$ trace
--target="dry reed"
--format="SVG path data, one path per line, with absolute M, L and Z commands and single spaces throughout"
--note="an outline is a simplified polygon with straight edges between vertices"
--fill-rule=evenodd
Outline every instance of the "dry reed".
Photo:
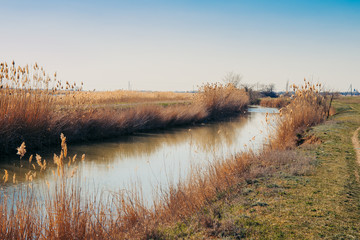
M 57 105 L 56 100 L 63 97 L 57 97 L 57 91 L 63 89 L 68 90 L 64 96 L 70 98 L 72 94 L 76 88 L 76 84 L 71 84 L 67 82 L 64 86 L 57 78 L 56 73 L 50 77 L 43 68 L 38 66 L 36 63 L 32 67 L 27 65 L 24 67 L 16 66 L 14 61 L 10 64 L 5 63 L 0 63 L 0 153 L 6 153 L 12 150 L 22 142 L 26 141 L 29 142 L 29 146 L 36 146 L 41 147 L 44 143 L 44 137 L 46 137 L 49 130 L 52 126 L 51 120 Z
M 267 98 L 262 98 L 260 101 L 260 106 L 267 107 L 276 108 L 280 108 L 284 107 L 290 103 L 290 98 L 281 96 L 282 97 L 275 98 L 265 97 Z
M 77 91 L 82 88 L 68 82 L 64 84 L 56 78 L 56 73 L 52 78 L 40 67 L 36 64 L 32 67 L 18 67 L 14 64 L 1 63 L 0 84 L 0 154 L 13 154 L 17 146 L 25 141 L 30 149 L 39 149 L 57 144 L 59 134 L 64 133 L 71 143 L 76 142 L 108 138 L 143 130 L 162 128 L 186 124 L 237 114 L 246 109 L 248 98 L 245 92 L 234 87 L 230 84 L 226 85 L 217 84 L 211 85 L 204 85 L 197 94 L 184 93 L 156 92 L 117 91 L 109 92 L 91 92 Z
M 280 118 L 278 121 L 278 126 L 275 135 L 270 142 L 270 147 L 277 149 L 287 149 L 292 147 L 298 143 L 299 137 L 307 127 L 308 128 L 325 120 L 330 106 L 328 99 L 324 96 L 320 94 L 321 84 L 312 84 L 304 79 L 304 85 L 300 87 L 293 85 L 295 95 L 292 96 L 293 100 L 290 104 L 280 110 Z

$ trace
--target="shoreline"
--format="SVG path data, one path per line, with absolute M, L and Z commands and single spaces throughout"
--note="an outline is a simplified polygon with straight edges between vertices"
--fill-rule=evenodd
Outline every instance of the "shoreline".
M 86 139 L 76 136 L 73 139 L 73 135 L 67 131 L 62 131 L 67 138 L 67 142 L 70 144 L 76 144 L 95 143 L 103 141 L 110 141 L 113 139 L 118 139 L 124 137 L 131 136 L 135 134 L 148 133 L 164 130 L 189 126 L 193 126 L 200 125 L 205 123 L 209 123 L 225 121 L 230 120 L 231 118 L 243 116 L 248 114 L 247 106 L 239 110 L 229 113 L 222 115 L 221 112 L 217 112 L 214 114 L 218 116 L 210 116 L 197 118 L 197 117 L 190 119 L 183 119 L 175 117 L 159 124 L 156 119 L 147 121 L 143 126 L 129 126 L 128 128 L 116 129 L 117 133 L 111 133 L 98 137 L 91 137 Z M 45 138 L 50 144 L 46 145 L 36 146 L 31 146 L 27 148 L 35 151 L 41 149 L 45 149 L 48 151 L 55 150 L 61 141 L 59 135 L 57 141 L 49 140 L 49 137 Z M 13 144 L 13 152 L 8 151 L 0 153 L 5 157 L 10 156 L 16 154 L 16 148 Z M 163 110 L 173 107 L 174 106 L 161 107 L 157 107 L 156 111 L 152 117 L 155 118 L 158 112 L 159 108 Z M 26 140 L 23 141 L 28 145 Z M 178 107 L 175 104 L 174 107 Z
M 168 227 L 159 228 L 159 234 L 166 238 L 177 238 L 181 237 L 185 239 L 200 238 L 225 238 L 276 239 L 295 239 L 340 238 L 360 238 L 358 220 L 360 216 L 359 206 L 360 196 L 360 186 L 359 181 L 360 167 L 357 163 L 356 152 L 353 144 L 354 134 L 360 123 L 360 97 L 356 100 L 349 98 L 341 98 L 333 101 L 337 113 L 328 120 L 306 130 L 302 136 L 305 140 L 302 144 L 293 149 L 277 153 L 272 158 L 272 162 L 285 161 L 274 171 L 269 170 L 258 172 L 255 164 L 253 171 L 255 175 L 251 174 L 235 186 L 229 188 L 211 202 L 183 221 L 179 221 Z

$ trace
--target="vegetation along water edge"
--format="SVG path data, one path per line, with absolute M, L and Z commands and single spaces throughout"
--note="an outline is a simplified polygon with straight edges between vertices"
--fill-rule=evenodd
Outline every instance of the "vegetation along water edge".
M 54 155 L 54 162 L 59 168 L 52 173 L 56 181 L 55 186 L 48 186 L 44 199 L 36 198 L 36 191 L 31 184 L 34 174 L 30 172 L 28 178 L 30 182 L 19 194 L 14 195 L 8 194 L 2 195 L 1 222 L 5 223 L 0 230 L 1 238 L 36 238 L 59 239 L 90 238 L 97 239 L 103 238 L 162 239 L 174 238 L 241 237 L 253 236 L 261 238 L 275 233 L 281 236 L 296 236 L 296 228 L 290 227 L 288 232 L 286 227 L 275 221 L 267 222 L 266 217 L 275 217 L 279 212 L 272 208 L 277 205 L 266 198 L 281 198 L 290 204 L 283 209 L 290 211 L 295 206 L 295 213 L 287 213 L 289 224 L 298 224 L 303 215 L 296 213 L 297 206 L 294 201 L 307 200 L 301 203 L 313 207 L 315 200 L 298 198 L 292 199 L 292 195 L 306 192 L 302 187 L 309 189 L 307 185 L 323 165 L 324 160 L 314 159 L 313 148 L 305 143 L 322 141 L 315 130 L 329 123 L 314 128 L 309 132 L 305 132 L 308 128 L 325 121 L 327 115 L 328 101 L 317 91 L 316 87 L 307 82 L 304 88 L 300 89 L 294 86 L 296 93 L 292 102 L 280 111 L 277 127 L 272 136 L 260 152 L 248 152 L 240 153 L 233 158 L 217 161 L 208 166 L 204 172 L 194 168 L 186 179 L 162 189 L 159 197 L 150 206 L 138 191 L 116 193 L 110 201 L 98 201 L 80 190 L 78 181 L 84 181 L 76 171 L 76 156 L 69 158 L 67 154 L 66 138 L 62 135 L 62 150 L 60 155 Z M 349 234 L 355 234 L 356 226 L 351 224 L 351 218 L 347 218 Z M 37 155 L 37 168 L 46 169 L 46 163 Z M 3 182 L 10 182 L 16 178 L 5 173 Z M 18 148 L 20 156 L 26 151 L 25 145 Z M 318 208 L 311 208 L 310 213 L 318 213 Z M 285 221 L 285 217 L 279 217 L 279 222 Z M 315 225 L 315 230 L 324 225 Z M 311 133 L 311 137 L 301 138 Z M 254 215 L 262 220 L 254 220 Z M 342 116 L 339 112 L 334 118 Z M 262 210 L 269 210 L 268 215 Z M 350 197 L 357 196 L 351 192 Z M 264 225 L 270 222 L 271 227 Z M 301 212 L 308 208 L 300 208 Z M 307 234 L 315 234 L 312 230 Z M 357 214 L 356 210 L 350 213 Z M 356 185 L 351 185 L 353 190 Z M 319 208 L 320 213 L 324 210 Z
M 219 238 L 238 239 L 248 238 L 253 239 L 359 239 L 360 227 L 359 223 L 360 215 L 360 165 L 357 163 L 355 149 L 351 139 L 360 125 L 360 97 L 340 97 L 334 101 L 333 105 L 336 110 L 336 114 L 332 116 L 325 122 L 307 129 L 301 136 L 297 146 L 284 151 L 271 151 L 259 165 L 259 160 L 250 166 L 248 173 L 244 180 L 217 195 L 212 202 L 185 220 L 179 221 L 175 224 L 162 229 L 163 238 L 176 239 L 180 238 L 193 239 Z
M 57 74 L 49 76 L 44 69 L 37 64 L 22 66 L 17 66 L 14 62 L 10 64 L 3 62 L 0 66 L 0 154 L 16 154 L 15 148 L 25 141 L 29 148 L 35 150 L 59 144 L 59 137 L 61 133 L 65 134 L 69 143 L 97 140 L 125 135 L 144 130 L 164 128 L 212 120 L 243 113 L 246 109 L 249 102 L 249 97 L 243 89 L 239 89 L 231 84 L 205 84 L 199 88 L 197 93 L 153 92 L 120 91 L 94 92 L 82 91 L 82 83 L 80 87 L 73 83 L 64 83 L 57 79 Z

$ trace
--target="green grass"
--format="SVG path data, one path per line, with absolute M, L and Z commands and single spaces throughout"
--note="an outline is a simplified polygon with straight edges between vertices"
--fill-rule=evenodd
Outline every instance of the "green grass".
M 306 135 L 313 135 L 320 139 L 322 143 L 310 145 L 303 144 L 295 150 L 303 156 L 311 156 L 313 168 L 310 174 L 301 176 L 295 175 L 285 169 L 280 169 L 274 173 L 242 182 L 222 194 L 218 194 L 218 198 L 190 218 L 178 223 L 174 226 L 169 226 L 161 228 L 162 236 L 167 239 L 182 238 L 194 239 L 209 238 L 242 239 L 240 238 L 260 239 L 360 239 L 360 183 L 355 175 L 360 175 L 360 168 L 356 162 L 356 156 L 351 140 L 354 130 L 360 126 L 360 98 L 341 98 L 334 101 L 333 105 L 336 109 L 337 113 L 326 122 L 307 131 Z

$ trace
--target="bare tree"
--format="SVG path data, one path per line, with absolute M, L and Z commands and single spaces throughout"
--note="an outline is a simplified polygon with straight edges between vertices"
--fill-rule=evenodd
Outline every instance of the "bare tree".
M 330 116 L 330 113 L 332 106 L 333 99 L 338 97 L 339 95 L 340 94 L 332 89 L 327 89 L 323 86 L 322 85 L 321 93 L 323 96 L 326 102 L 325 107 L 326 105 L 326 114 L 327 120 Z
M 271 97 L 273 98 L 277 97 L 277 95 L 274 91 L 275 87 L 275 84 L 271 84 L 273 83 L 269 84 L 263 84 L 262 83 L 260 92 L 263 96 L 267 97 Z
M 229 84 L 231 84 L 235 86 L 236 87 L 240 87 L 240 83 L 243 77 L 241 74 L 236 73 L 232 72 L 228 72 L 224 77 L 223 79 L 222 79 L 224 83 Z

